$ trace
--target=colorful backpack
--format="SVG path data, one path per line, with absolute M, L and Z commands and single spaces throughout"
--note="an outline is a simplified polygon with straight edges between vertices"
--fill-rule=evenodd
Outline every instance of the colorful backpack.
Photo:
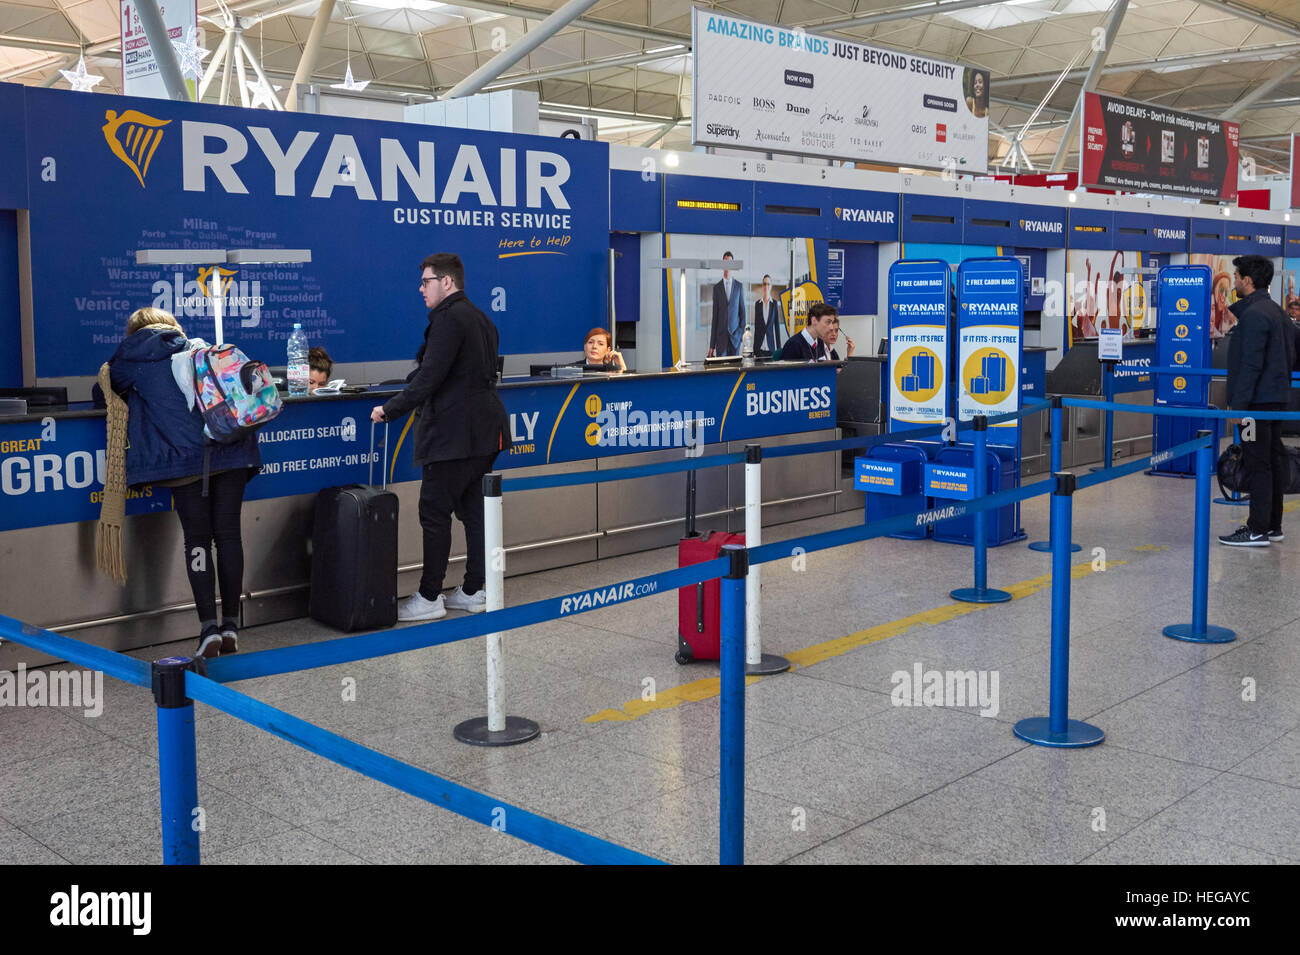
M 252 361 L 237 347 L 226 344 L 197 349 L 192 354 L 196 402 L 205 422 L 204 431 L 209 438 L 220 443 L 235 443 L 276 417 L 282 409 L 282 402 L 267 366 L 259 361 Z

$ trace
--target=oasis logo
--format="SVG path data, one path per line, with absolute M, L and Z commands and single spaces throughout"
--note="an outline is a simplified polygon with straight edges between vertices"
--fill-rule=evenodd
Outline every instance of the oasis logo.
M 1020 219 L 1020 227 L 1022 231 L 1031 232 L 1059 234 L 1063 232 L 1063 222 L 1059 221 L 1045 221 Z
M 419 203 L 457 205 L 465 196 L 473 196 L 483 206 L 542 208 L 545 202 L 559 211 L 572 208 L 563 190 L 571 175 L 570 163 L 563 155 L 544 149 L 495 148 L 496 167 L 490 177 L 484 155 L 475 144 L 458 144 L 449 168 L 437 165 L 435 143 L 418 141 L 414 160 L 400 140 L 382 136 L 365 151 L 370 155 L 378 154 L 379 192 L 375 188 L 363 152 L 353 134 L 332 134 L 320 162 L 312 161 L 314 176 L 310 197 L 330 200 L 336 190 L 349 190 L 361 201 L 399 202 L 399 180 Z M 312 130 L 297 130 L 289 142 L 283 145 L 269 128 L 260 126 L 235 127 L 227 124 L 183 120 L 181 124 L 182 182 L 184 191 L 205 193 L 210 175 L 226 194 L 250 195 L 250 189 L 236 168 L 247 161 L 250 151 L 250 137 L 273 174 L 275 196 L 294 198 L 299 195 L 299 170 L 322 133 Z M 104 135 L 111 149 L 143 184 L 160 137 L 157 130 L 168 123 L 131 110 L 117 117 L 110 109 Z M 142 151 L 139 145 L 152 127 L 151 147 Z
M 135 174 L 143 188 L 152 159 L 163 137 L 163 128 L 172 120 L 160 120 L 135 110 L 127 110 L 119 116 L 115 110 L 107 110 L 105 114 L 106 123 L 101 129 L 111 151 Z
M 810 115 L 810 108 L 805 107 L 794 104 L 788 103 L 786 105 L 788 112 L 804 115 Z
M 835 216 L 843 222 L 856 222 L 886 224 L 893 224 L 895 220 L 895 212 L 891 210 L 863 209 L 859 208 L 837 207 L 834 211 Z
M 735 127 L 722 124 L 711 123 L 706 126 L 706 132 L 711 136 L 720 136 L 735 139 L 740 139 L 740 131 Z
M 775 111 L 776 108 L 774 100 L 763 98 L 753 97 L 753 108 L 760 111 L 771 112 Z
M 1185 241 L 1186 237 L 1186 231 L 1181 229 L 1168 229 L 1159 227 L 1155 227 L 1152 234 L 1157 238 L 1167 240 Z

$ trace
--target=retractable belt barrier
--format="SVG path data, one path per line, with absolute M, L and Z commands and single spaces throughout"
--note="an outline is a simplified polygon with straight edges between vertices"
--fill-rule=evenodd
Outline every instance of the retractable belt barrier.
M 1169 406 L 1148 406 L 1100 401 L 1080 398 L 1065 397 L 1061 400 L 1064 406 L 1086 408 L 1142 414 L 1163 415 L 1178 417 L 1213 418 L 1228 420 L 1234 420 L 1248 417 L 1258 420 L 1300 420 L 1300 411 L 1262 411 L 1230 409 L 1226 410 L 1211 408 L 1188 408 Z
M 165 862 L 198 863 L 198 838 L 189 823 L 198 794 L 192 702 L 196 699 L 335 762 L 489 826 L 499 821 L 498 810 L 507 812 L 507 831 L 524 840 L 580 861 L 604 863 L 652 862 L 656 860 L 495 800 L 360 745 L 221 685 L 226 681 L 352 661 L 460 640 L 483 634 L 583 613 L 726 575 L 722 605 L 722 686 L 724 690 L 720 760 L 724 778 L 720 798 L 720 860 L 727 864 L 743 862 L 743 646 L 746 580 L 751 564 L 787 558 L 796 546 L 806 553 L 874 538 L 925 521 L 943 520 L 978 513 L 1050 492 L 1060 497 L 1064 481 L 1075 489 L 1074 476 L 1068 473 L 978 499 L 892 517 L 874 523 L 746 549 L 733 546 L 725 557 L 620 583 L 452 621 L 212 660 L 206 677 L 188 670 L 195 662 L 181 656 L 156 662 L 151 670 L 144 662 L 0 616 L 0 636 L 141 686 L 152 685 L 158 706 L 159 752 Z M 1054 695 L 1067 686 L 1065 654 L 1058 669 L 1056 644 L 1068 641 L 1068 610 L 1060 615 L 1054 601 L 1053 725 L 1065 711 Z M 1085 487 L 1117 479 L 1151 463 L 1150 458 L 1088 476 Z M 1177 456 L 1196 449 L 1204 472 L 1210 437 L 1202 436 L 1161 453 Z M 1054 562 L 1053 589 L 1064 589 L 1068 609 L 1068 544 Z M 1069 541 L 1069 527 L 1054 535 L 1054 539 Z M 1197 598 L 1204 600 L 1205 587 L 1197 585 Z M 1204 568 L 1197 567 L 1197 581 L 1204 579 Z M 1082 745 L 1048 741 L 1047 745 Z M 1197 484 L 1208 489 L 1207 476 Z

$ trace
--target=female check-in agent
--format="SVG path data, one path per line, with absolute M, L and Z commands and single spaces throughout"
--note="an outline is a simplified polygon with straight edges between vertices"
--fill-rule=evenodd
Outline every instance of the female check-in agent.
M 594 327 L 587 334 L 584 344 L 584 358 L 582 363 L 588 366 L 597 365 L 604 365 L 609 372 L 620 373 L 627 371 L 626 365 L 621 353 L 613 349 L 610 333 L 602 327 Z

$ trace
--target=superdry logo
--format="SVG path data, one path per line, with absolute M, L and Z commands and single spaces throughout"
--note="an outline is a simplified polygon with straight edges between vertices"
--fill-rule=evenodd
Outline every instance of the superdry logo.
M 740 139 L 740 131 L 735 127 L 723 124 L 710 123 L 706 127 L 707 133 L 711 136 L 720 136 L 735 139 Z
M 1063 223 L 1060 221 L 1045 221 L 1021 219 L 1020 226 L 1023 231 L 1042 233 L 1059 234 L 1063 232 Z
M 172 120 L 160 120 L 135 110 L 126 110 L 119 116 L 116 111 L 110 109 L 105 112 L 106 122 L 102 128 L 103 135 L 114 155 L 126 165 L 137 177 L 143 188 L 152 159 L 163 137 L 163 128 Z
M 866 209 L 843 207 L 837 207 L 834 211 L 837 218 L 846 222 L 858 222 L 884 224 L 893 224 L 895 220 L 895 214 L 893 210 Z

